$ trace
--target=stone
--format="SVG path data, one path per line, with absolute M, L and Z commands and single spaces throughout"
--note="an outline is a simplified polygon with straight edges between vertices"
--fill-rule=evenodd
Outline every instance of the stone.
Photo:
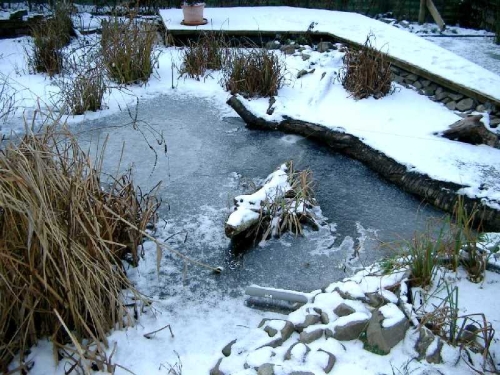
M 406 20 L 403 20 L 399 22 L 399 26 L 400 25 L 405 28 L 408 28 L 410 26 L 410 22 Z
M 414 348 L 418 354 L 418 359 L 421 360 L 425 358 L 428 347 L 430 346 L 435 339 L 435 335 L 427 328 L 423 326 L 418 329 L 417 335 L 418 333 L 418 338 L 416 341 Z
M 329 358 L 327 364 L 323 369 L 323 370 L 326 374 L 330 373 L 334 366 L 336 362 L 336 359 L 335 355 L 329 352 L 322 349 L 317 350 L 320 352 L 326 353 L 327 354 Z
M 321 319 L 320 315 L 311 314 L 307 314 L 305 318 L 304 322 L 295 325 L 295 330 L 300 333 L 306 328 L 312 325 L 314 325 L 320 322 L 322 320 Z
M 401 341 L 403 340 L 409 327 L 409 322 L 405 317 L 395 324 L 388 327 L 383 327 L 384 316 L 378 309 L 373 312 L 366 332 L 367 336 L 367 342 L 370 346 L 378 348 L 381 351 L 385 353 L 389 353 L 391 349 Z
M 304 69 L 303 69 L 299 71 L 297 75 L 297 79 L 299 79 L 305 75 L 314 73 L 315 71 L 315 69 L 308 70 Z
M 385 304 L 385 298 L 379 293 L 375 292 L 373 293 L 367 293 L 366 296 L 368 305 L 372 307 L 377 308 Z
M 210 370 L 209 375 L 225 375 L 225 373 L 220 370 L 219 367 L 222 361 L 222 358 L 220 358 L 214 367 Z
M 290 360 L 292 357 L 292 351 L 295 346 L 299 345 L 303 345 L 305 348 L 305 355 L 310 352 L 311 349 L 305 344 L 301 342 L 294 342 L 296 343 L 292 344 L 286 352 L 284 358 L 284 360 Z M 301 359 L 304 360 L 305 358 Z
M 303 53 L 301 55 L 303 61 L 309 60 L 311 56 L 309 54 Z
M 435 88 L 432 86 L 427 86 L 429 87 L 425 87 L 423 91 L 426 96 L 433 96 L 435 93 Z
M 276 337 L 275 339 L 264 345 L 261 347 L 267 346 L 271 346 L 269 347 L 275 348 L 281 345 L 291 336 L 295 329 L 294 325 L 290 322 L 285 320 L 284 319 L 285 325 L 280 331 L 280 335 L 274 335 L 269 337 Z M 278 320 L 276 319 L 270 319 L 264 318 L 259 324 L 258 328 L 261 328 L 269 334 L 274 332 L 275 329 L 266 325 L 267 321 Z
M 457 103 L 456 109 L 463 112 L 472 109 L 474 106 L 474 100 L 470 98 L 466 98 L 461 100 Z
M 303 343 L 308 344 L 318 339 L 323 336 L 324 332 L 324 329 L 320 328 L 315 330 L 309 331 L 304 331 L 300 333 L 299 341 Z
M 328 314 L 324 312 L 322 312 L 320 316 L 321 323 L 324 324 L 329 324 L 330 320 Z
M 426 356 L 426 361 L 429 363 L 438 364 L 442 363 L 441 351 L 443 347 L 443 343 L 441 339 L 439 338 L 435 338 L 436 341 L 437 339 L 437 344 L 435 350 L 431 353 L 427 355 Z
M 419 81 L 415 81 L 413 84 L 413 86 L 417 89 L 421 89 L 423 86 Z
M 476 108 L 476 111 L 479 112 L 486 112 L 486 108 L 483 104 L 479 104 Z
M 418 76 L 414 74 L 410 74 L 406 76 L 405 79 L 411 82 L 414 82 L 418 80 Z
M 438 87 L 436 90 L 435 94 L 437 95 L 443 93 L 444 91 L 445 90 L 441 87 Z
M 294 45 L 284 45 L 279 48 L 282 52 L 288 55 L 294 54 L 296 50 L 296 46 Z
M 409 74 L 408 72 L 402 71 L 401 71 L 399 75 L 404 78 L 408 76 Z
M 404 78 L 398 75 L 393 75 L 393 78 L 392 76 L 393 81 L 400 84 L 404 83 Z
M 265 44 L 265 48 L 269 50 L 277 50 L 281 48 L 280 42 L 275 40 L 274 41 L 270 41 Z
M 10 12 L 9 19 L 12 20 L 19 20 L 19 21 L 23 19 L 23 17 L 28 15 L 28 10 L 22 9 L 24 10 L 18 10 L 11 13 Z
M 454 93 L 448 93 L 448 97 L 454 101 L 457 101 L 461 100 L 464 96 L 465 95 Z
M 368 324 L 369 320 L 368 318 L 364 319 L 351 321 L 344 325 L 338 325 L 334 327 L 334 331 L 327 329 L 325 333 L 326 337 L 329 338 L 331 337 L 337 340 L 342 341 L 348 341 L 358 339 L 362 332 L 364 331 Z
M 260 366 L 259 367 L 257 371 L 257 375 L 274 375 L 274 364 L 266 363 Z
M 230 356 L 231 354 L 231 349 L 233 344 L 236 343 L 237 340 L 235 338 L 234 340 L 227 344 L 222 350 L 222 354 L 226 357 Z
M 266 326 L 264 329 L 265 332 L 268 333 L 269 337 L 274 337 L 278 332 L 277 330 L 269 326 Z
M 338 317 L 341 317 L 349 315 L 355 312 L 356 312 L 356 310 L 350 306 L 344 303 L 342 303 L 338 305 L 333 311 Z
M 390 68 L 393 73 L 397 75 L 399 75 L 401 71 L 400 69 L 393 65 L 391 65 Z
M 500 118 L 490 118 L 490 127 L 493 128 L 497 128 L 500 124 Z
M 455 101 L 451 101 L 447 103 L 446 106 L 449 110 L 455 110 L 457 103 Z
M 423 87 L 428 87 L 431 83 L 431 81 L 427 80 L 422 80 L 421 83 Z
M 451 101 L 450 97 L 449 99 L 448 97 L 448 93 L 446 91 L 442 91 L 438 92 L 438 90 L 436 90 L 435 95 L 435 99 L 439 101 L 445 101 L 443 100 Z
M 317 51 L 321 53 L 327 52 L 328 50 L 332 50 L 334 49 L 334 45 L 330 42 L 323 42 L 325 41 L 318 43 L 317 47 Z

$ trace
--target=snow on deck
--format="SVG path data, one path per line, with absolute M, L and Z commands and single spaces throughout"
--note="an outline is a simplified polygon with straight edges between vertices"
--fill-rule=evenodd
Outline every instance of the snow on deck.
M 208 21 L 207 25 L 197 27 L 196 30 L 250 31 L 304 33 L 314 21 L 314 31 L 326 33 L 361 44 L 365 42 L 367 36 L 371 31 L 376 37 L 375 45 L 392 57 L 400 60 L 472 90 L 500 101 L 500 76 L 477 65 L 420 37 L 373 19 L 354 13 L 313 9 L 285 7 L 238 7 L 234 8 L 206 8 L 204 14 Z M 183 18 L 182 11 L 178 9 L 165 9 L 159 11 L 167 30 L 193 30 L 193 27 L 181 25 Z

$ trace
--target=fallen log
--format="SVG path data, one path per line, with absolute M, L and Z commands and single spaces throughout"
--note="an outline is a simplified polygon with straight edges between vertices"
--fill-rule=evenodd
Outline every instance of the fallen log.
M 482 115 L 476 115 L 472 116 L 469 116 L 454 123 L 445 131 L 441 134 L 443 137 L 448 139 L 475 145 L 484 144 L 493 147 L 499 147 L 499 141 L 498 137 L 487 129 L 481 121 Z
M 467 186 L 450 182 L 435 180 L 427 175 L 411 171 L 405 166 L 377 150 L 363 143 L 360 139 L 353 135 L 345 133 L 342 128 L 335 130 L 321 125 L 286 117 L 281 121 L 268 121 L 255 115 L 244 106 L 237 96 L 233 96 L 226 101 L 246 123 L 248 128 L 253 129 L 281 131 L 287 133 L 298 134 L 327 145 L 333 150 L 344 154 L 360 161 L 389 181 L 408 192 L 451 214 L 460 196 L 459 190 Z M 470 213 L 475 206 L 480 208 L 480 218 L 483 229 L 491 231 L 500 231 L 500 211 L 484 204 L 481 199 L 462 196 L 465 207 Z

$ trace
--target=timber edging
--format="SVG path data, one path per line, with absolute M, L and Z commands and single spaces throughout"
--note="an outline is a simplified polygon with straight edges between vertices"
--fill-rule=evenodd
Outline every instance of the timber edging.
M 451 213 L 460 196 L 464 201 L 465 207 L 469 212 L 475 205 L 481 209 L 481 223 L 484 230 L 491 231 L 500 231 L 500 211 L 483 204 L 480 198 L 471 198 L 457 193 L 460 189 L 466 187 L 455 183 L 436 180 L 425 174 L 409 171 L 407 167 L 377 150 L 363 143 L 358 137 L 317 124 L 286 117 L 281 122 L 269 121 L 255 115 L 250 111 L 243 104 L 235 95 L 228 99 L 227 104 L 232 107 L 245 122 L 250 129 L 271 130 L 297 134 L 327 145 L 333 150 L 344 154 L 360 161 L 390 182 L 410 193 L 428 202 L 439 209 Z

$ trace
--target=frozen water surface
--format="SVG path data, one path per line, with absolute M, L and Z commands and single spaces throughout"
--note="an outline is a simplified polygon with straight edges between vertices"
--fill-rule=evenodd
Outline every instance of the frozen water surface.
M 211 265 L 224 267 L 224 272 L 219 275 L 176 259 L 168 252 L 164 253 L 159 278 L 153 264 L 142 269 L 149 270 L 135 280 L 151 295 L 162 297 L 178 293 L 180 284 L 187 296 L 207 295 L 217 290 L 236 296 L 249 284 L 308 291 L 320 288 L 351 273 L 353 268 L 368 264 L 391 253 L 388 248 L 381 248 L 380 243 L 410 237 L 415 230 L 424 227 L 426 219 L 443 215 L 439 211 L 423 206 L 420 201 L 380 179 L 378 175 L 359 163 L 304 138 L 283 133 L 248 130 L 242 120 L 236 117 L 226 117 L 208 100 L 178 99 L 162 96 L 139 105 L 138 125 L 145 137 L 130 125 L 130 116 L 125 112 L 104 119 L 83 124 L 76 129 L 83 145 L 94 153 L 108 135 L 105 170 L 114 174 L 121 159 L 121 170 L 133 165 L 136 183 L 146 190 L 163 180 L 160 192 L 163 202 L 160 213 L 163 220 L 158 226 L 156 235 L 186 255 Z M 297 169 L 310 168 L 317 183 L 316 195 L 325 217 L 323 226 L 317 233 L 307 229 L 304 237 L 295 237 L 290 234 L 239 253 L 234 251 L 224 233 L 224 223 L 234 196 L 247 192 L 282 163 L 294 159 Z M 167 148 L 157 143 L 151 129 L 163 134 Z M 147 241 L 145 250 L 155 253 L 155 246 Z M 154 262 L 154 257 L 146 257 L 145 262 Z M 156 157 L 145 140 L 156 150 Z M 351 260 L 357 251 L 359 258 Z

